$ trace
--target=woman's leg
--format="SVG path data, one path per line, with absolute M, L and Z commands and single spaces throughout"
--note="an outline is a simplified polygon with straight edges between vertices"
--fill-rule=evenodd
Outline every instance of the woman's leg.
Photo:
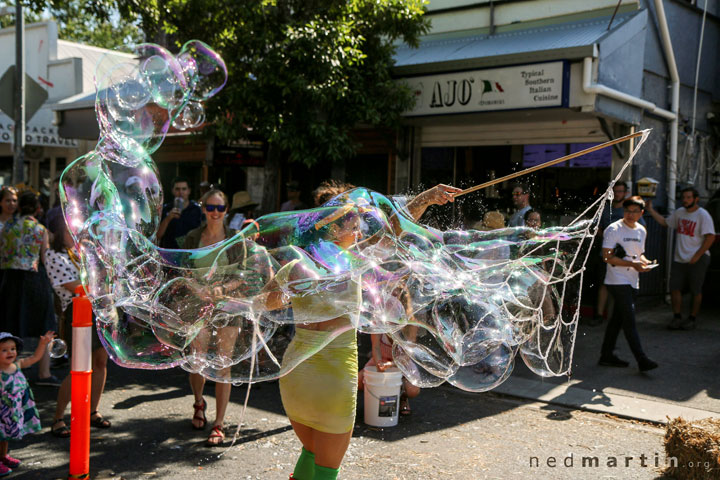
M 314 434 L 315 430 L 297 422 L 290 420 L 290 422 L 296 435 L 303 445 L 303 449 L 294 469 L 293 474 L 293 478 L 300 480 L 308 479 L 312 480 L 314 476 L 315 459 L 314 452 Z
M 189 381 L 194 398 L 194 404 L 198 405 L 202 404 L 203 400 L 203 394 L 205 379 L 202 375 L 195 373 L 189 373 Z
M 192 424 L 195 429 L 204 429 L 206 422 L 204 408 L 204 403 L 203 392 L 205 383 L 205 379 L 202 375 L 195 373 L 189 373 L 189 381 L 194 398 L 194 404 L 195 410 L 192 421 Z M 203 356 L 207 354 L 209 335 L 206 331 L 201 331 L 192 343 L 193 354 Z M 202 408 L 202 419 L 198 414 L 198 408 Z
M 205 416 L 205 402 L 203 396 L 203 392 L 205 383 L 205 379 L 202 375 L 195 373 L 189 373 L 189 381 L 194 399 L 194 413 L 191 421 L 194 428 L 200 430 L 204 429 L 207 422 Z
M 106 383 L 107 373 L 107 364 L 108 356 L 107 351 L 103 348 L 99 348 L 92 352 L 92 363 L 91 396 L 90 404 L 91 412 L 96 412 Z
M 216 382 L 215 386 L 216 404 L 216 418 L 213 426 L 222 426 L 227 409 L 231 392 L 232 384 L 226 383 Z
M 341 434 L 334 434 L 315 431 L 315 452 L 316 465 L 322 466 L 328 468 L 339 468 L 350 443 L 352 436 L 352 431 Z
M 321 432 L 305 425 L 300 424 L 290 419 L 292 427 L 306 450 L 315 454 L 315 464 L 323 467 L 335 469 L 339 468 L 349 445 L 352 434 L 352 430 L 348 432 L 340 434 L 336 434 Z
M 215 385 L 216 407 L 216 418 L 212 428 L 219 427 L 222 429 L 224 423 L 224 419 L 229 401 L 232 384 L 228 383 L 223 383 L 216 381 Z M 207 440 L 208 445 L 213 446 L 221 444 L 224 440 L 224 434 L 220 435 L 213 430 Z
M 38 363 L 38 378 L 42 379 L 46 379 L 52 376 L 50 369 L 50 359 L 49 354 L 46 350 Z
M 71 398 L 71 377 L 69 374 L 63 381 L 59 389 L 57 398 L 54 422 L 50 428 L 57 429 L 67 425 L 63 422 L 58 422 L 58 420 L 63 420 L 67 406 L 70 402 Z
M 0 458 L 4 458 L 8 453 L 9 448 L 8 441 L 0 441 Z
M 405 395 L 409 398 L 414 398 L 418 396 L 420 392 L 421 388 L 414 385 L 410 382 L 410 381 L 403 377 L 403 381 L 404 391 Z

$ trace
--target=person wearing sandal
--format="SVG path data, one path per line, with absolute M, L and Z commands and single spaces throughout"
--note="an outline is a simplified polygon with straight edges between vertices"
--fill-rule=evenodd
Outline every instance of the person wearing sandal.
M 67 229 L 64 219 L 61 216 L 55 224 L 49 226 L 54 233 L 53 241 L 46 255 L 47 272 L 54 291 L 60 300 L 65 324 L 65 331 L 71 337 L 72 327 L 72 298 L 76 287 L 81 285 L 80 280 L 80 265 L 79 258 L 74 248 L 73 240 Z M 100 415 L 97 410 L 105 385 L 107 374 L 107 363 L 108 355 L 99 338 L 97 328 L 92 328 L 92 370 L 90 406 L 92 411 L 91 418 L 91 425 L 97 428 L 109 428 L 112 424 Z M 64 415 L 71 398 L 71 377 L 67 376 L 61 384 L 58 394 L 54 419 L 51 428 L 51 433 L 57 438 L 66 438 L 70 436 L 70 430 L 64 419 Z M 72 338 L 66 338 L 68 345 L 72 345 Z
M 214 189 L 207 192 L 200 200 L 206 223 L 191 231 L 183 238 L 178 238 L 178 243 L 182 249 L 195 249 L 215 244 L 233 236 L 236 233 L 225 224 L 228 203 L 226 195 L 220 190 Z M 206 352 L 211 348 L 217 349 L 217 354 L 225 356 L 230 355 L 237 336 L 237 328 L 232 326 L 219 327 L 216 335 L 203 331 L 192 341 L 191 348 L 196 352 Z M 210 447 L 221 446 L 225 439 L 223 426 L 232 387 L 231 383 L 223 383 L 221 378 L 215 378 L 216 417 L 206 443 Z M 189 381 L 194 397 L 194 414 L 192 420 L 192 427 L 197 430 L 203 430 L 207 423 L 206 412 L 207 404 L 203 397 L 205 379 L 200 373 L 189 373 Z M 196 266 L 202 269 L 209 269 L 216 263 L 221 266 L 230 263 L 226 252 L 220 254 L 223 258 L 219 258 L 215 252 L 196 259 Z M 224 370 L 219 370 L 217 374 L 221 377 L 230 372 Z M 212 294 L 220 295 L 224 292 L 220 291 Z M 211 342 L 211 338 L 218 339 Z

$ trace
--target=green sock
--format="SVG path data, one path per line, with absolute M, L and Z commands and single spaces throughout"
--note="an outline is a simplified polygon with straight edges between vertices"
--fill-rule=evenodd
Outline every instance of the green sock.
M 327 467 L 323 467 L 315 464 L 315 475 L 312 480 L 336 480 L 339 472 L 339 468 L 337 469 L 332 469 Z
M 299 458 L 293 472 L 293 478 L 299 480 L 313 480 L 315 473 L 315 458 L 314 454 L 310 452 L 303 447 Z

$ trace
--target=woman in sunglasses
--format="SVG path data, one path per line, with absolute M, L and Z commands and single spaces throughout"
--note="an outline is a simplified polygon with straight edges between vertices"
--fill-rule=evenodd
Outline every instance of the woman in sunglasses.
M 203 225 L 189 232 L 185 238 L 179 242 L 182 249 L 194 249 L 209 246 L 215 244 L 233 236 L 236 232 L 228 227 L 225 222 L 228 205 L 227 197 L 221 190 L 213 189 L 204 194 L 200 201 L 206 221 Z M 216 418 L 211 432 L 206 442 L 206 446 L 218 446 L 222 444 L 225 438 L 223 427 L 224 419 L 231 392 L 231 383 L 215 382 Z M 205 428 L 207 421 L 205 414 L 207 404 L 203 397 L 205 378 L 197 373 L 190 373 L 189 379 L 194 398 L 194 415 L 192 419 L 192 425 L 194 429 L 201 430 Z M 209 338 L 199 335 L 193 342 L 192 347 L 198 350 L 208 350 Z M 235 341 L 235 336 L 229 335 L 222 335 L 223 341 L 218 343 L 217 348 L 222 350 L 224 345 L 230 351 Z M 197 266 L 210 268 L 215 260 L 215 256 L 208 256 L 197 261 L 203 264 Z M 230 352 L 217 352 L 221 354 Z

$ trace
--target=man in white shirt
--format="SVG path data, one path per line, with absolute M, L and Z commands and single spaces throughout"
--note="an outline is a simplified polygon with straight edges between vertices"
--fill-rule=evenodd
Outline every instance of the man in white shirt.
M 511 217 L 507 226 L 514 227 L 518 227 L 525 226 L 525 222 L 524 217 L 527 212 L 532 209 L 529 203 L 529 199 L 530 195 L 526 184 L 518 184 L 513 187 L 512 194 L 512 200 L 517 210 L 515 212 Z
M 699 199 L 699 192 L 691 186 L 681 191 L 682 208 L 677 209 L 669 216 L 665 218 L 653 209 L 651 202 L 648 202 L 648 211 L 659 224 L 676 230 L 676 244 L 669 285 L 672 300 L 673 318 L 668 328 L 675 330 L 681 329 L 688 330 L 695 328 L 696 318 L 699 313 L 702 301 L 702 288 L 705 276 L 710 263 L 710 254 L 709 249 L 715 240 L 715 232 L 712 218 L 709 213 L 698 205 Z M 682 292 L 685 288 L 689 289 L 693 296 L 691 312 L 687 320 L 683 322 L 681 314 L 682 304 Z
M 630 363 L 617 357 L 614 352 L 617 338 L 621 328 L 641 371 L 646 371 L 657 368 L 658 364 L 647 357 L 642 348 L 635 320 L 635 301 L 639 288 L 639 273 L 649 271 L 649 262 L 644 254 L 647 231 L 638 221 L 643 215 L 645 204 L 641 197 L 633 196 L 623 202 L 623 218 L 610 224 L 604 231 L 602 247 L 603 260 L 608 266 L 604 282 L 615 301 L 613 314 L 608 323 L 601 349 L 600 366 L 627 367 Z

